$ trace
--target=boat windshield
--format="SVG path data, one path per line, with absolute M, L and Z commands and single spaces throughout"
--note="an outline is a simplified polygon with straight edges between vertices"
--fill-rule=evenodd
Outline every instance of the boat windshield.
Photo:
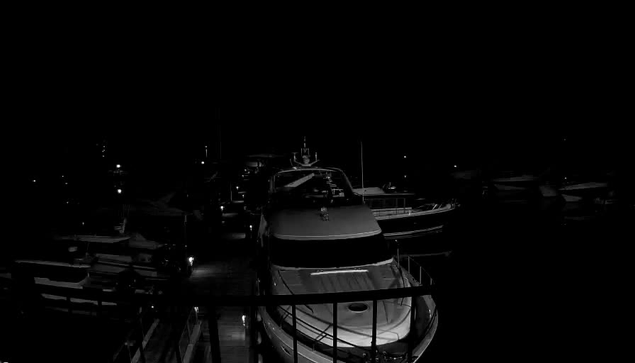
M 270 238 L 270 250 L 271 262 L 275 265 L 287 267 L 312 268 L 333 268 L 366 265 L 388 260 L 391 256 L 388 244 L 382 234 L 369 237 L 331 240 L 286 240 L 275 238 Z
M 296 170 L 278 173 L 275 177 L 275 195 L 278 200 L 292 201 L 328 200 L 332 203 L 349 199 L 354 196 L 352 191 L 344 174 L 336 170 L 320 169 L 299 169 Z

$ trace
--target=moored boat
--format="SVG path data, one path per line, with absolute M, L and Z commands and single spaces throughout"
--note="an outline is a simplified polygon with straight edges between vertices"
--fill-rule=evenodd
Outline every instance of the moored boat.
M 392 256 L 382 230 L 370 209 L 353 190 L 345 174 L 339 169 L 318 167 L 306 156 L 296 167 L 277 171 L 270 180 L 270 199 L 262 214 L 258 237 L 263 257 L 258 280 L 258 293 L 262 295 L 293 295 L 398 289 L 421 285 Z M 292 317 L 292 307 L 287 305 L 260 307 L 258 313 L 265 333 L 279 357 L 285 362 L 294 362 L 294 352 L 301 362 L 367 362 L 371 354 L 373 330 L 377 331 L 375 345 L 378 356 L 393 362 L 406 362 L 411 347 L 413 362 L 420 358 L 435 335 L 438 319 L 435 302 L 430 295 L 407 298 L 377 300 L 376 308 L 377 321 L 373 321 L 373 301 L 338 303 L 336 314 L 332 304 L 313 304 L 296 306 L 296 325 Z M 294 351 L 293 336 L 297 336 L 297 352 Z M 337 330 L 337 350 L 334 339 Z
M 394 192 L 388 193 L 381 188 L 375 187 L 354 189 L 357 194 L 363 196 L 365 203 L 370 207 L 386 238 L 395 239 L 415 238 L 428 234 L 441 232 L 448 223 L 457 207 L 455 201 L 437 202 L 430 202 L 418 197 L 415 193 L 401 192 Z

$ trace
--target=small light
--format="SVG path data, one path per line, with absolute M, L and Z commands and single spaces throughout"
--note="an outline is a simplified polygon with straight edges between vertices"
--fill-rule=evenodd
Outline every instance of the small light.
M 81 224 L 82 222 L 82 226 L 86 225 L 84 224 L 86 223 L 82 221 Z
M 240 189 L 239 188 L 239 186 L 236 186 L 236 190 Z
M 151 309 L 154 309 L 154 305 L 151 305 Z
M 222 212 L 224 210 L 224 206 L 221 205 L 220 208 Z
M 402 157 L 405 159 L 408 157 L 405 155 Z
M 194 259 L 194 257 L 189 257 L 188 260 L 190 265 L 193 265 Z
M 199 311 L 199 307 L 195 306 L 194 309 L 197 314 Z
M 64 178 L 64 175 L 61 175 L 62 178 Z
M 407 175 L 404 175 L 404 178 L 407 178 Z
M 117 189 L 117 193 L 120 194 L 122 193 L 122 189 Z
M 66 204 L 69 204 L 69 201 L 66 201 Z
M 121 166 L 122 165 L 118 164 L 116 166 L 117 169 L 121 168 Z
M 34 178 L 33 183 L 36 183 L 36 180 Z
M 201 165 L 204 165 L 206 163 L 203 161 L 201 161 Z
M 457 168 L 457 165 L 455 164 L 452 166 L 455 168 Z
M 242 315 L 242 322 L 243 326 L 246 326 L 246 315 Z
M 249 228 L 249 230 L 252 231 L 253 227 L 250 223 Z
M 65 185 L 68 185 L 68 182 L 65 182 Z

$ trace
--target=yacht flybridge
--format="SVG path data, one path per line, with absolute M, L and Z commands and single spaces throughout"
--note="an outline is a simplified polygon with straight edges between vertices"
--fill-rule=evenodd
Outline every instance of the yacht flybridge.
M 384 290 L 406 288 L 422 285 L 394 259 L 380 227 L 370 209 L 353 190 L 345 174 L 340 169 L 316 167 L 316 161 L 311 162 L 305 143 L 301 162 L 294 158 L 296 166 L 276 172 L 270 180 L 270 203 L 263 210 L 258 236 L 262 254 L 257 290 L 260 295 L 292 295 Z M 296 353 L 300 362 L 368 362 L 371 356 L 381 356 L 387 362 L 407 362 L 410 352 L 414 361 L 418 360 L 433 338 L 438 322 L 435 302 L 430 295 L 371 301 L 341 302 L 334 311 L 333 304 L 313 304 L 297 306 L 272 306 L 259 308 L 258 315 L 268 339 L 278 355 L 286 362 L 293 362 Z M 297 339 L 297 351 L 294 351 L 294 335 Z M 377 350 L 371 353 L 373 345 Z

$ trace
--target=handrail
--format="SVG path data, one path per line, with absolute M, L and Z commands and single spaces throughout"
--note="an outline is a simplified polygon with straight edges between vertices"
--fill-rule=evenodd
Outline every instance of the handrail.
M 372 291 L 351 292 L 322 294 L 246 296 L 195 296 L 186 294 L 177 296 L 167 295 L 152 296 L 154 304 L 164 303 L 168 306 L 176 307 L 186 304 L 190 306 L 207 306 L 212 313 L 208 318 L 210 322 L 210 329 L 219 328 L 211 322 L 217 318 L 213 312 L 215 306 L 268 306 L 318 304 L 329 303 L 335 304 L 358 301 L 374 301 L 399 298 L 427 295 L 434 292 L 433 286 L 417 286 L 408 288 L 390 289 L 384 289 Z M 113 355 L 113 359 L 120 358 L 120 354 L 138 355 L 142 363 L 145 359 L 143 341 L 145 332 L 139 330 L 140 326 L 139 321 L 149 312 L 145 310 L 134 319 L 135 327 L 127 334 L 119 351 Z M 167 344 L 174 346 L 178 362 L 185 362 L 187 347 L 184 352 L 180 347 L 183 340 L 183 332 L 188 331 L 188 346 L 192 343 L 192 335 L 189 329 L 192 315 L 198 320 L 198 315 L 193 308 L 188 314 L 184 325 L 173 326 L 181 333 L 172 336 Z M 91 297 L 104 296 L 109 301 L 115 301 L 124 302 L 121 295 L 111 293 L 107 294 L 79 290 L 73 291 L 57 287 L 41 286 L 40 292 L 44 290 L 50 293 L 67 294 L 76 297 Z M 126 302 L 131 304 L 148 302 L 148 296 L 134 296 Z M 422 276 L 424 270 L 408 256 L 403 256 L 407 261 L 411 261 L 408 270 L 414 272 L 414 266 L 420 267 L 419 274 Z M 218 357 L 218 341 L 212 344 L 212 349 Z M 127 344 L 131 339 L 136 343 L 132 346 Z M 212 335 L 210 330 L 212 340 L 217 340 L 218 336 Z M 342 340 L 334 333 L 337 342 Z M 370 355 L 374 356 L 376 352 L 371 349 Z M 298 336 L 294 334 L 296 345 Z M 377 335 L 376 330 L 373 335 Z
M 405 267 L 408 274 L 422 285 L 422 287 L 426 286 L 434 288 L 434 281 L 425 268 L 410 256 L 408 255 L 401 255 L 398 262 Z M 426 284 L 424 284 L 423 279 L 424 277 L 428 278 Z M 418 276 L 417 280 L 412 272 L 416 272 Z M 405 260 L 406 264 L 404 265 L 401 260 Z
M 70 289 L 56 286 L 36 285 L 37 292 L 74 298 L 90 299 L 98 301 L 128 304 L 134 303 L 142 305 L 149 303 L 159 303 L 164 302 L 175 305 L 198 306 L 263 306 L 315 304 L 353 302 L 362 300 L 385 299 L 399 298 L 416 295 L 429 295 L 434 293 L 434 288 L 430 286 L 422 286 L 392 289 L 383 289 L 367 291 L 285 295 L 256 295 L 230 296 L 198 295 L 186 292 L 158 294 L 140 294 L 124 296 L 115 292 L 105 292 L 101 290 L 79 289 Z

